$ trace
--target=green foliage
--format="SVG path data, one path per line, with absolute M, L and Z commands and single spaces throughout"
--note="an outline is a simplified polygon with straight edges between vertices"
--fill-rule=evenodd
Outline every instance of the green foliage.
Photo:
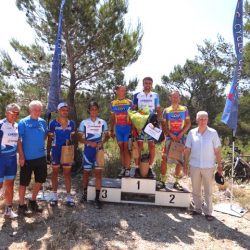
M 118 178 L 117 177 L 121 169 L 121 165 L 120 158 L 119 148 L 117 143 L 116 140 L 110 139 L 105 145 L 105 156 L 106 154 L 105 160 L 105 164 L 104 177 L 114 178 Z
M 134 30 L 132 28 L 126 29 L 125 25 L 124 16 L 127 12 L 127 2 L 124 0 L 108 0 L 104 1 L 88 0 L 69 0 L 65 3 L 63 23 L 62 46 L 62 86 L 66 95 L 65 97 L 71 106 L 71 117 L 77 121 L 76 105 L 77 106 L 76 98 L 81 94 L 88 95 L 88 91 L 93 96 L 97 94 L 103 98 L 112 95 L 112 90 L 115 85 L 123 82 L 124 76 L 122 72 L 126 66 L 136 61 L 141 51 L 142 28 L 139 22 L 137 26 Z M 16 77 L 22 83 L 20 89 L 22 93 L 22 100 L 27 100 L 34 99 L 34 95 L 46 102 L 47 93 L 50 75 L 51 62 L 57 30 L 57 26 L 59 13 L 60 0 L 41 0 L 37 1 L 31 0 L 16 0 L 17 7 L 26 14 L 27 21 L 34 30 L 36 34 L 36 42 L 29 46 L 24 45 L 12 38 L 11 45 L 21 57 L 26 66 L 25 68 L 14 64 L 8 54 L 3 54 L 3 62 L 5 75 Z M 135 89 L 135 80 L 129 84 L 129 88 Z
M 195 115 L 198 111 L 202 110 L 206 110 L 209 114 L 210 121 L 213 122 L 218 112 L 218 108 L 222 109 L 223 103 L 223 99 L 222 94 L 223 88 L 219 89 L 219 84 L 224 78 L 219 71 L 214 68 L 209 67 L 205 65 L 194 60 L 187 60 L 183 67 L 179 65 L 175 66 L 173 72 L 171 72 L 169 76 L 162 76 L 163 83 L 169 91 L 177 89 L 181 92 L 183 96 L 184 104 L 188 107 L 191 117 L 192 122 L 195 122 Z
M 0 118 L 1 120 L 4 116 L 5 118 L 5 109 L 7 105 L 13 102 L 16 102 L 16 94 L 13 86 L 5 82 L 1 76 L 0 79 Z

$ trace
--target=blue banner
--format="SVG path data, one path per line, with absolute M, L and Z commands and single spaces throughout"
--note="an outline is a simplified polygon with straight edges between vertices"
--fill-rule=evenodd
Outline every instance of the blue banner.
M 65 0 L 62 0 L 61 3 L 59 18 L 58 23 L 58 29 L 56 39 L 55 48 L 52 65 L 52 70 L 51 74 L 49 92 L 48 99 L 48 103 L 47 114 L 49 114 L 52 112 L 57 111 L 57 105 L 58 105 L 60 101 L 61 87 L 61 40 L 62 28 L 63 10 L 65 2 Z
M 221 121 L 229 126 L 233 131 L 233 135 L 235 136 L 237 128 L 238 116 L 238 91 L 239 81 L 241 74 L 242 70 L 243 56 L 243 0 L 238 0 L 235 12 L 233 24 L 233 29 L 234 43 L 237 60 L 236 66 L 234 72 L 233 78 L 231 83 L 230 90 L 227 96 L 225 105 L 224 110 Z

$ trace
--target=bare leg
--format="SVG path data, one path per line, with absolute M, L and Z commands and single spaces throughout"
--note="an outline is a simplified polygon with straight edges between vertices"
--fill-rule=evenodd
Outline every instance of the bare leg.
M 32 197 L 31 200 L 35 201 L 38 193 L 40 190 L 42 186 L 42 183 L 40 183 L 36 182 L 33 187 Z
M 71 189 L 71 166 L 66 166 L 68 167 L 64 167 L 63 171 L 65 183 L 67 193 L 70 193 Z
M 148 143 L 149 151 L 149 165 L 152 166 L 154 162 L 155 154 L 155 143 L 153 141 L 149 141 Z
M 5 203 L 7 206 L 12 205 L 13 200 L 14 188 L 14 180 L 6 180 L 4 185 L 5 187 Z
M 52 185 L 52 191 L 55 192 L 57 191 L 58 187 L 58 179 L 59 169 L 59 165 L 56 165 L 52 166 L 52 175 L 51 179 Z
M 21 206 L 24 205 L 25 194 L 26 190 L 26 186 L 20 185 L 19 188 L 19 203 Z

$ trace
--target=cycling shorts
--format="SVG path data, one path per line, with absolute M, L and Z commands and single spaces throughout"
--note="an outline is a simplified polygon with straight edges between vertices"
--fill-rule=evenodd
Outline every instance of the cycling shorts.
M 0 156 L 0 183 L 1 183 L 5 180 L 14 180 L 16 176 L 17 168 L 17 159 L 16 155 L 12 156 Z
M 92 146 L 85 145 L 85 147 L 83 153 L 83 169 L 89 171 L 93 169 L 93 168 L 97 166 L 96 157 L 96 148 L 90 147 Z
M 62 164 L 60 163 L 61 159 L 61 156 L 62 146 L 53 146 L 52 148 L 51 155 L 52 159 L 51 161 L 52 165 L 57 165 L 68 166 L 71 164 Z
M 115 128 L 115 133 L 117 141 L 118 142 L 128 142 L 128 139 L 131 132 L 131 125 L 116 125 Z

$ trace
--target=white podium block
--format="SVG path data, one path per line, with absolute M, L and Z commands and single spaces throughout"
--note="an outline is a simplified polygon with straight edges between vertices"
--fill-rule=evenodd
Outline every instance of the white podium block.
M 183 192 L 173 189 L 173 183 L 167 183 L 165 188 L 164 188 L 156 192 L 156 180 L 151 179 L 137 178 L 125 178 L 119 179 L 103 178 L 102 182 L 102 186 L 100 194 L 100 200 L 108 202 L 128 203 L 141 204 L 177 207 L 189 207 L 190 203 L 190 192 L 185 188 Z M 90 180 L 88 187 L 88 193 L 87 200 L 94 200 L 96 195 L 95 188 L 95 180 L 94 178 Z
M 121 185 L 122 192 L 131 192 L 136 193 L 151 194 L 155 194 L 156 186 L 156 180 L 152 179 L 133 178 L 122 178 Z
M 189 207 L 190 203 L 190 193 L 184 192 L 176 192 L 160 191 L 156 191 L 155 200 L 155 205 L 165 206 L 178 207 Z
M 120 179 L 103 178 L 102 183 L 102 187 L 100 193 L 100 199 L 101 201 L 112 202 L 120 202 L 121 200 L 121 183 Z M 95 178 L 94 178 L 92 179 L 91 179 L 88 186 L 87 195 L 87 200 L 94 200 L 96 195 L 95 180 Z

